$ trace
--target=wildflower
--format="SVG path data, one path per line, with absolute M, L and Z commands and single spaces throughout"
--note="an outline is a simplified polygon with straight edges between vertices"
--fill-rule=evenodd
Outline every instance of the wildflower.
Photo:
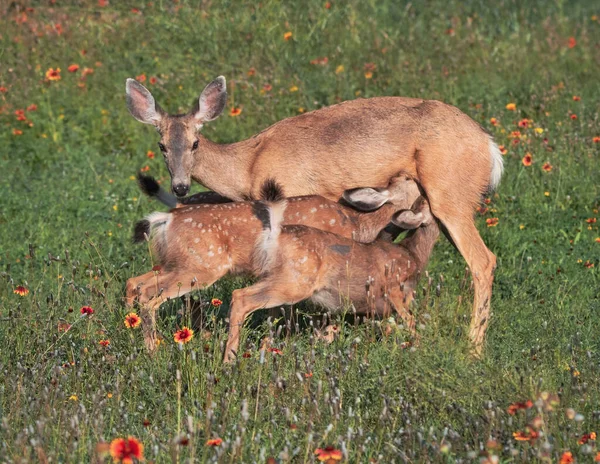
M 212 301 L 211 302 L 212 306 L 219 307 L 221 306 L 223 302 L 219 299 L 218 298 L 214 298 L 210 300 Z
M 230 112 L 230 116 L 234 117 L 238 116 L 242 113 L 242 109 L 238 107 L 232 107 L 232 108 Z
M 336 74 L 340 74 L 344 72 L 345 69 L 343 65 L 338 65 L 336 68 L 335 72 Z
M 13 291 L 13 293 L 18 295 L 22 297 L 26 296 L 29 292 L 29 288 L 28 290 L 25 286 L 19 285 Z
M 561 457 L 559 463 L 562 464 L 570 464 L 575 462 L 575 460 L 573 457 L 572 453 L 569 451 L 565 452 L 564 452 Z
M 519 410 L 529 409 L 533 407 L 533 402 L 530 400 L 528 400 L 524 402 L 516 402 L 511 404 L 507 409 L 507 413 L 510 415 L 515 415 L 515 413 Z
M 77 402 L 75 401 L 78 401 L 78 399 L 77 395 L 71 395 L 69 398 L 69 400 Z
M 290 93 L 291 92 L 296 92 L 300 89 L 295 85 L 294 85 L 289 88 Z
M 586 219 L 586 222 L 589 224 L 593 224 L 597 222 L 597 218 L 593 217 L 594 218 L 590 218 Z
M 148 172 L 150 169 L 151 168 L 147 165 L 143 167 L 139 170 L 142 172 Z
M 38 108 L 36 104 L 32 104 L 27 107 L 27 111 L 36 111 Z
M 592 138 L 593 142 L 594 143 L 600 143 L 600 136 L 596 136 Z
M 548 197 L 550 196 L 550 192 L 549 191 L 545 191 L 544 194 L 547 198 Z
M 366 79 L 371 79 L 373 77 L 373 73 L 370 71 L 366 71 L 365 74 L 364 73 Z
M 595 240 L 596 243 L 600 243 L 600 237 L 597 237 Z
M 544 131 L 544 129 L 539 127 L 537 127 L 533 130 L 538 134 L 542 134 Z
M 82 72 L 82 78 L 84 78 L 89 74 L 93 74 L 94 72 L 95 71 L 91 68 L 85 67 Z
M 522 119 L 517 123 L 518 127 L 526 128 L 530 127 L 531 121 L 531 120 L 524 118 L 526 119 Z
M 326 56 L 322 57 L 316 58 L 310 61 L 310 64 L 313 65 L 320 65 L 324 66 L 325 65 L 328 63 L 328 58 L 329 57 Z
M 595 441 L 596 439 L 596 434 L 595 432 L 592 432 L 584 434 L 579 440 L 578 443 L 580 445 L 586 444 L 589 441 Z
M 157 83 L 157 78 L 153 76 L 151 78 L 150 76 L 149 82 L 152 86 L 153 85 Z
M 491 118 L 490 119 L 490 124 L 494 126 L 497 126 L 498 124 L 498 122 L 497 118 L 493 117 Z
M 158 274 L 160 274 L 162 270 L 162 267 L 159 265 L 154 265 L 151 270 L 155 273 Z
M 330 9 L 332 5 L 331 2 L 327 1 L 324 6 L 325 6 L 325 9 Z
M 322 449 L 320 448 L 316 449 L 314 453 L 319 461 L 324 462 L 331 463 L 337 461 L 341 461 L 343 456 L 341 451 L 331 446 L 328 446 Z
M 242 357 L 245 358 L 250 358 L 252 356 L 250 352 L 247 351 L 243 353 Z
M 134 328 L 138 327 L 141 323 L 141 319 L 136 313 L 132 312 L 130 312 L 130 313 L 126 315 L 124 322 L 125 326 L 128 328 Z
M 146 155 L 149 159 L 154 159 L 155 155 L 155 153 L 149 150 Z
M 187 327 L 181 327 L 183 328 L 174 333 L 174 341 L 178 343 L 188 343 L 193 338 L 194 332 L 193 330 Z
M 586 260 L 585 264 L 584 262 L 584 266 L 587 270 L 588 269 L 594 268 L 594 263 L 589 260 Z
M 255 68 L 251 67 L 247 72 L 247 76 L 250 77 L 254 76 L 256 73 L 256 72 Z
M 80 313 L 85 316 L 86 315 L 92 315 L 94 312 L 93 308 L 92 308 L 89 306 L 82 306 L 80 310 Z
M 4 86 L 0 86 L 0 93 L 5 93 L 9 90 Z
M 269 92 L 272 90 L 272 85 L 268 83 L 267 83 L 263 85 L 262 92 L 260 93 Z
M 57 328 L 59 332 L 66 332 L 71 329 L 71 324 L 64 322 L 59 322 Z
M 98 0 L 98 6 L 100 7 L 104 7 L 108 5 L 108 0 Z
M 67 68 L 68 72 L 73 73 L 77 72 L 79 69 L 79 65 L 77 64 L 72 64 Z
M 141 461 L 144 459 L 143 455 L 144 447 L 142 443 L 130 435 L 127 439 L 119 438 L 113 440 L 110 445 L 110 454 L 115 462 L 120 462 L 123 464 L 134 464 L 134 459 L 137 461 Z
M 486 219 L 486 223 L 488 227 L 494 227 L 498 225 L 499 219 L 495 217 L 494 218 L 490 218 Z
M 577 115 L 575 114 L 571 114 L 570 117 L 571 120 L 577 120 Z
M 104 340 L 99 340 L 99 342 L 98 342 L 101 346 L 105 347 L 109 346 L 110 342 L 110 340 L 106 339 L 102 339 Z
M 519 131 L 513 131 L 510 133 L 510 137 L 513 138 L 517 139 L 521 137 L 521 132 Z
M 508 103 L 505 108 L 510 111 L 516 111 L 516 104 L 514 103 Z
M 206 446 L 208 446 L 215 447 L 220 446 L 223 441 L 223 440 L 219 438 L 214 438 L 216 439 L 210 439 L 206 441 Z
M 52 81 L 57 81 L 61 79 L 61 75 L 60 74 L 61 70 L 60 68 L 52 69 L 54 68 L 49 68 L 46 72 L 45 76 L 47 80 Z
M 577 44 L 577 42 L 575 38 L 573 37 L 569 37 L 568 42 L 568 46 L 570 49 L 574 48 Z
M 546 162 L 542 167 L 543 170 L 547 172 L 551 172 L 553 168 L 553 166 L 548 162 Z
M 513 433 L 513 436 L 515 440 L 520 441 L 527 441 L 532 442 L 536 440 L 539 436 L 539 433 L 531 428 L 532 427 L 527 426 L 524 432 L 522 431 L 518 431 Z
M 532 165 L 532 156 L 530 153 L 526 153 L 522 160 L 523 165 L 527 167 Z
M 289 32 L 285 32 L 283 36 L 284 40 L 289 41 L 292 37 L 293 35 L 291 31 L 287 31 Z
M 131 8 L 131 12 L 135 14 L 139 14 L 142 12 L 137 8 Z
M 575 101 L 577 102 L 581 100 L 581 97 L 579 96 L 574 95 L 572 98 L 574 102 Z
M 18 136 L 23 134 L 23 131 L 15 128 L 14 130 L 13 128 L 13 135 L 14 135 Z
M 271 347 L 270 349 L 269 347 L 269 352 L 273 352 L 271 353 L 276 354 L 282 356 L 283 354 L 282 350 L 281 350 L 277 348 Z
M 598 451 L 594 459 L 594 462 L 600 462 L 600 451 Z
M 137 76 L 135 78 L 138 82 L 142 83 L 146 81 L 146 76 L 145 74 L 141 74 Z
M 498 148 L 500 152 L 502 155 L 506 155 L 507 151 L 507 150 L 504 145 L 499 145 Z

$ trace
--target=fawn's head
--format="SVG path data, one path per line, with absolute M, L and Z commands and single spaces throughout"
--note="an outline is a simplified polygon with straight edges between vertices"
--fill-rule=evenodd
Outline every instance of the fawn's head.
M 162 153 L 171 176 L 172 191 L 179 197 L 185 196 L 189 190 L 199 143 L 198 134 L 204 123 L 216 119 L 221 113 L 225 107 L 227 95 L 226 90 L 226 82 L 224 76 L 220 76 L 206 86 L 191 111 L 185 114 L 170 115 L 161 109 L 148 89 L 133 79 L 127 79 L 126 84 L 127 106 L 129 111 L 135 119 L 143 123 L 153 125 L 158 131 L 161 137 L 158 145 Z

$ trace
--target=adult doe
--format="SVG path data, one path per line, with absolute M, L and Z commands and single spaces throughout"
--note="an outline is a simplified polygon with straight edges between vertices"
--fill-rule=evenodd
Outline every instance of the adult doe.
M 405 172 L 419 183 L 434 215 L 443 225 L 447 233 L 470 267 L 474 281 L 475 293 L 470 332 L 470 337 L 477 353 L 481 351 L 490 313 L 490 302 L 496 257 L 485 245 L 474 223 L 474 210 L 484 193 L 498 185 L 503 171 L 503 160 L 497 145 L 481 127 L 457 108 L 438 101 L 399 97 L 383 97 L 353 100 L 282 120 L 247 140 L 225 145 L 214 143 L 201 136 L 199 132 L 204 124 L 217 118 L 226 106 L 226 80 L 221 76 L 208 84 L 188 114 L 169 115 L 160 108 L 149 91 L 133 79 L 126 80 L 127 108 L 138 121 L 155 126 L 160 135 L 159 145 L 171 175 L 172 189 L 179 197 L 188 194 L 191 178 L 219 194 L 234 200 L 258 198 L 260 189 L 266 179 L 273 178 L 282 186 L 285 196 L 319 195 L 337 202 L 345 190 L 367 185 L 384 187 L 397 172 Z

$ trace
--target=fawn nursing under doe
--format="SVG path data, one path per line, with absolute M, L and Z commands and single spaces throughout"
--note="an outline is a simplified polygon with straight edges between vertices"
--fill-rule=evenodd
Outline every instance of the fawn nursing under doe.
M 170 173 L 173 191 L 179 196 L 187 195 L 192 179 L 219 194 L 236 201 L 259 198 L 260 189 L 268 178 L 273 178 L 282 186 L 285 196 L 318 195 L 337 202 L 346 190 L 363 186 L 384 187 L 399 171 L 408 174 L 420 185 L 435 217 L 444 227 L 444 231 L 465 259 L 471 271 L 475 291 L 469 335 L 477 355 L 481 352 L 489 318 L 496 257 L 485 245 L 474 223 L 474 214 L 483 194 L 498 187 L 503 169 L 503 158 L 492 138 L 472 119 L 457 108 L 438 101 L 399 97 L 381 97 L 352 100 L 279 121 L 249 139 L 229 144 L 214 143 L 199 134 L 202 127 L 219 116 L 225 107 L 227 98 L 225 78 L 221 76 L 206 86 L 189 113 L 171 115 L 161 109 L 150 92 L 132 78 L 126 81 L 127 107 L 134 118 L 157 129 L 160 135 L 159 145 Z
M 150 352 L 156 347 L 156 310 L 167 299 L 183 295 L 195 289 L 205 288 L 227 274 L 246 273 L 258 276 L 265 272 L 267 261 L 257 262 L 258 251 L 266 239 L 264 230 L 272 224 L 271 214 L 274 209 L 282 209 L 276 223 L 310 226 L 310 230 L 322 229 L 336 239 L 345 240 L 344 244 L 333 248 L 340 253 L 336 266 L 347 258 L 352 267 L 367 265 L 361 262 L 363 255 L 354 259 L 352 252 L 346 256 L 346 249 L 357 242 L 371 243 L 391 221 L 402 228 L 406 228 L 408 210 L 421 195 L 418 186 L 408 175 L 397 175 L 388 187 L 379 189 L 361 188 L 346 192 L 346 201 L 363 209 L 377 209 L 368 213 L 317 196 L 294 197 L 283 201 L 280 188 L 272 182 L 265 183 L 263 196 L 275 202 L 260 201 L 189 205 L 180 206 L 167 213 L 155 212 L 136 225 L 135 239 L 139 242 L 149 237 L 161 268 L 160 273 L 150 272 L 127 280 L 126 301 L 128 305 L 140 304 L 145 343 Z M 427 250 L 421 259 L 425 263 L 438 234 L 428 236 L 431 243 L 423 248 Z M 415 327 L 403 305 L 395 308 L 407 320 L 410 327 Z M 306 255 L 317 246 L 306 242 Z M 387 244 L 391 251 L 399 249 L 397 245 Z M 364 293 L 366 277 L 361 284 Z M 298 282 L 304 278 L 298 274 Z

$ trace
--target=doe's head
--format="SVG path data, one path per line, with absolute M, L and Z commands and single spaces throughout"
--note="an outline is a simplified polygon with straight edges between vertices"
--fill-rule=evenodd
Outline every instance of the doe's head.
M 216 119 L 224 109 L 227 97 L 226 88 L 226 82 L 224 76 L 219 76 L 205 88 L 189 113 L 170 115 L 161 109 L 148 89 L 133 79 L 127 79 L 126 84 L 127 107 L 132 116 L 140 122 L 153 125 L 160 134 L 159 148 L 163 154 L 171 179 L 172 190 L 179 197 L 185 196 L 189 192 L 191 181 L 191 177 L 196 159 L 203 155 L 198 153 L 199 141 L 199 132 L 204 123 Z

